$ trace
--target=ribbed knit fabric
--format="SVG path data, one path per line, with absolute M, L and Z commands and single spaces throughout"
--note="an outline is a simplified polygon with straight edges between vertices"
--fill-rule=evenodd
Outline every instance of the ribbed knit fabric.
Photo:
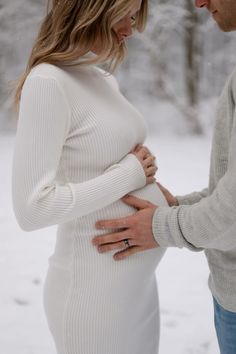
M 121 196 L 135 190 L 134 194 L 160 205 L 167 204 L 156 184 L 145 186 L 146 180 L 142 166 L 135 156 L 129 153 L 136 144 L 145 142 L 146 128 L 143 118 L 119 91 L 116 80 L 95 67 L 73 67 L 61 68 L 47 64 L 41 64 L 32 70 L 23 87 L 13 166 L 13 203 L 16 216 L 20 226 L 25 230 L 32 230 L 59 223 L 55 251 L 50 260 L 49 270 L 45 284 L 44 301 L 48 321 L 59 354 L 156 354 L 158 350 L 159 320 L 159 309 L 155 273 L 156 266 L 164 253 L 164 249 L 158 249 L 138 254 L 122 262 L 115 262 L 111 254 L 99 254 L 90 240 L 96 235 L 104 233 L 95 229 L 96 220 L 115 218 L 129 215 L 135 211 L 120 201 Z
M 211 164 L 209 180 L 209 188 L 205 189 L 201 192 L 197 192 L 181 197 L 177 197 L 181 206 L 170 208 L 158 208 L 153 219 L 153 230 L 156 240 L 164 247 L 172 246 L 193 248 L 196 247 L 206 249 L 206 254 L 211 272 L 209 280 L 210 289 L 217 300 L 226 310 L 236 312 L 236 111 L 235 107 L 236 97 L 236 71 L 234 71 L 227 82 L 225 87 L 219 100 L 212 147 Z

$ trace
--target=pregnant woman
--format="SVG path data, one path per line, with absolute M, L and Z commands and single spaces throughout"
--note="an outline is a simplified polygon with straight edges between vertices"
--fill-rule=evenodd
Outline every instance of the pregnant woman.
M 159 314 L 155 269 L 163 254 L 163 248 L 148 251 L 121 263 L 113 261 L 112 255 L 99 255 L 91 242 L 94 236 L 103 233 L 94 227 L 97 220 L 115 218 L 132 214 L 134 210 L 122 202 L 121 198 L 129 192 L 160 205 L 167 204 L 154 179 L 156 169 L 153 156 L 143 145 L 146 137 L 146 127 L 142 116 L 122 95 L 113 76 L 96 67 L 98 63 L 109 63 L 113 68 L 124 58 L 126 38 L 132 34 L 133 28 L 141 31 L 144 27 L 147 11 L 147 0 L 55 0 L 49 3 L 48 11 L 35 43 L 25 72 L 19 82 L 16 92 L 16 102 L 19 106 L 19 118 L 13 165 L 13 203 L 16 216 L 20 226 L 27 232 L 53 225 L 58 225 L 55 253 L 50 257 L 49 267 L 44 290 L 44 305 L 49 326 L 55 342 L 58 354 L 158 354 Z

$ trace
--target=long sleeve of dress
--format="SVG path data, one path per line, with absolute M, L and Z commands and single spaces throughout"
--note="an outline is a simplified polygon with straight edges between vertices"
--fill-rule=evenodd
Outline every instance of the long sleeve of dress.
M 29 231 L 69 221 L 75 218 L 85 216 L 114 202 L 129 192 L 144 186 L 147 181 L 141 164 L 133 154 L 129 154 L 116 164 L 97 177 L 81 183 L 58 183 L 56 177 L 61 157 L 62 150 L 69 131 L 71 114 L 69 105 L 63 90 L 56 79 L 40 76 L 32 76 L 26 80 L 22 93 L 18 126 L 13 165 L 12 182 L 12 188 L 13 206 L 17 220 L 22 229 Z

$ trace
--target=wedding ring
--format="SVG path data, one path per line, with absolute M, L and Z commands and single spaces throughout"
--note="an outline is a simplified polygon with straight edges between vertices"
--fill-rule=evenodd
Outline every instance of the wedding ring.
M 130 247 L 129 241 L 130 240 L 126 239 L 125 238 L 124 243 L 127 248 Z

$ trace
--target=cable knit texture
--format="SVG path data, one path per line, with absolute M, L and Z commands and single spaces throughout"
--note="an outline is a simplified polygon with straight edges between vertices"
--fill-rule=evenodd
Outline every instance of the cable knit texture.
M 221 305 L 226 309 L 230 311 L 236 312 L 236 112 L 235 108 L 236 96 L 236 71 L 234 71 L 227 82 L 218 103 L 217 114 L 213 140 L 209 181 L 209 188 L 205 189 L 201 192 L 197 192 L 181 197 L 177 197 L 181 206 L 174 208 L 159 208 L 156 212 L 153 219 L 153 230 L 156 240 L 164 247 L 172 246 L 194 248 L 194 247 L 207 249 L 205 250 L 211 272 L 209 280 L 209 285 L 214 296 Z
M 115 218 L 132 214 L 135 210 L 121 202 L 120 198 L 129 192 L 160 205 L 167 204 L 156 183 L 145 187 L 146 179 L 142 166 L 136 157 L 129 153 L 136 144 L 145 142 L 146 128 L 143 118 L 119 91 L 116 80 L 96 67 L 58 67 L 48 64 L 40 64 L 32 70 L 23 87 L 13 166 L 13 203 L 16 216 L 20 226 L 27 231 L 58 224 L 57 238 L 55 252 L 50 258 L 49 267 L 44 290 L 44 304 L 49 326 L 55 340 L 58 354 L 156 354 L 158 350 L 159 318 L 158 296 L 155 275 L 155 269 L 163 254 L 165 249 L 157 249 L 141 253 L 121 262 L 114 262 L 111 253 L 100 255 L 90 241 L 96 235 L 104 233 L 95 229 L 96 220 Z

